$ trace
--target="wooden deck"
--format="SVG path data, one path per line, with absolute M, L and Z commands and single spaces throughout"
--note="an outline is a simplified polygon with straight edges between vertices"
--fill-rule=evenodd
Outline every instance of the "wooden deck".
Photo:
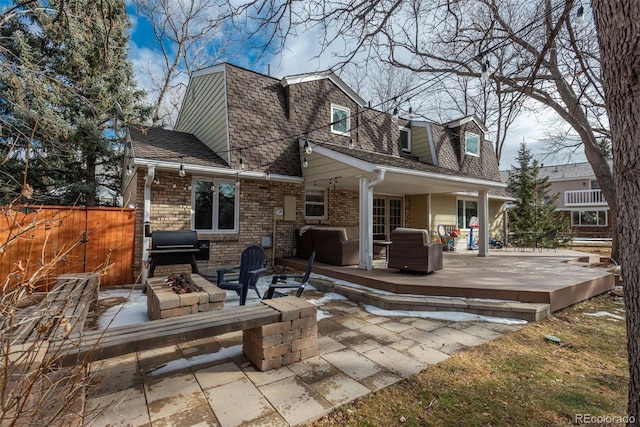
M 567 250 L 518 252 L 502 250 L 493 250 L 489 257 L 478 257 L 475 251 L 444 253 L 444 268 L 429 275 L 401 273 L 396 269 L 386 269 L 383 260 L 376 260 L 374 270 L 368 271 L 352 266 L 341 267 L 318 263 L 314 265 L 313 272 L 319 274 L 398 295 L 410 295 L 499 300 L 538 304 L 549 304 L 551 312 L 558 310 L 607 291 L 614 287 L 614 275 L 604 268 L 590 267 L 590 262 L 597 262 L 598 258 L 585 253 Z M 302 270 L 307 261 L 295 258 L 278 259 L 277 264 Z M 420 309 L 414 304 L 415 310 Z

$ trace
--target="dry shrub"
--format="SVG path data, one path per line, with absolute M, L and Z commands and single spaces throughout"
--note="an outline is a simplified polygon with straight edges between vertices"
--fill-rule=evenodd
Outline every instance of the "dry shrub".
M 85 392 L 91 383 L 87 361 L 74 366 L 62 368 L 58 366 L 62 347 L 69 343 L 69 323 L 64 321 L 48 321 L 37 325 L 32 336 L 24 342 L 16 336 L 17 327 L 33 321 L 36 325 L 40 319 L 47 318 L 46 314 L 49 310 L 46 297 L 38 306 L 38 284 L 47 283 L 55 272 L 56 265 L 81 242 L 79 241 L 67 247 L 60 247 L 53 256 L 25 253 L 23 259 L 13 264 L 11 270 L 0 278 L 0 362 L 0 425 L 7 426 L 37 425 L 48 426 L 69 426 L 80 425 L 93 415 L 84 413 L 84 400 Z M 48 227 L 53 231 L 55 224 L 43 224 L 35 214 L 31 222 L 16 224 L 16 208 L 12 205 L 2 208 L 0 219 L 10 232 L 0 242 L 0 257 L 5 256 L 12 246 L 29 237 L 37 227 Z M 33 269 L 28 270 L 24 267 L 36 260 L 45 260 Z M 51 341 L 46 337 L 59 337 Z

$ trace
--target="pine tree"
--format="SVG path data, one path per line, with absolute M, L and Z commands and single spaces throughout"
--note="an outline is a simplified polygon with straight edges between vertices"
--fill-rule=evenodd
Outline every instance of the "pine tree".
M 111 130 L 116 115 L 115 102 L 121 105 L 129 120 L 143 120 L 150 110 L 140 105 L 142 93 L 135 88 L 132 67 L 128 59 L 128 18 L 123 0 L 105 0 L 98 2 L 86 0 L 14 2 L 13 8 L 7 8 L 0 22 L 0 114 L 3 126 L 0 138 L 1 154 L 6 161 L 0 161 L 0 180 L 5 202 L 12 200 L 22 191 L 25 184 L 33 188 L 33 196 L 38 203 L 73 204 L 82 196 L 87 205 L 96 205 L 96 188 L 100 183 L 119 190 L 122 140 Z
M 509 174 L 507 190 L 516 198 L 516 206 L 510 210 L 509 215 L 510 228 L 516 236 L 526 233 L 532 233 L 537 236 L 543 236 L 564 231 L 566 227 L 566 219 L 560 213 L 555 210 L 555 202 L 560 194 L 548 195 L 550 184 L 548 177 L 540 177 L 540 167 L 524 143 L 522 143 L 516 158 L 518 164 Z

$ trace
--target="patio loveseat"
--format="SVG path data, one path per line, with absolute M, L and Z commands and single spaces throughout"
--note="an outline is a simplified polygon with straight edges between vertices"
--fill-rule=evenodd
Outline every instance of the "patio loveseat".
M 297 251 L 296 256 L 304 259 L 308 259 L 312 251 L 316 252 L 315 260 L 318 262 L 341 266 L 358 264 L 359 260 L 359 230 L 358 226 L 348 226 L 344 227 L 332 226 L 306 226 L 298 230 L 295 230 Z M 384 235 L 373 235 L 374 239 L 384 240 Z M 373 248 L 379 253 L 382 248 Z
M 408 228 L 396 228 L 391 234 L 391 244 L 389 247 L 389 253 L 388 268 L 397 268 L 403 271 L 409 271 L 423 273 L 429 273 L 443 268 L 442 259 L 443 248 L 441 242 L 430 242 L 429 238 L 429 234 L 428 230 Z

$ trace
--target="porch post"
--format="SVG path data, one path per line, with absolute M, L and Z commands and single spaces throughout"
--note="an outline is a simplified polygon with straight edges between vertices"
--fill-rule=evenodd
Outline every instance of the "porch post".
M 489 216 L 488 211 L 488 191 L 484 190 L 478 191 L 478 211 L 479 229 L 477 230 L 479 234 L 478 250 L 478 257 L 485 257 L 489 256 L 489 229 L 488 231 L 489 225 L 488 220 Z
M 373 270 L 372 256 L 373 250 L 373 243 L 372 239 L 373 233 L 373 189 L 369 184 L 369 179 L 362 177 L 359 182 L 359 263 L 358 268 L 365 270 Z

